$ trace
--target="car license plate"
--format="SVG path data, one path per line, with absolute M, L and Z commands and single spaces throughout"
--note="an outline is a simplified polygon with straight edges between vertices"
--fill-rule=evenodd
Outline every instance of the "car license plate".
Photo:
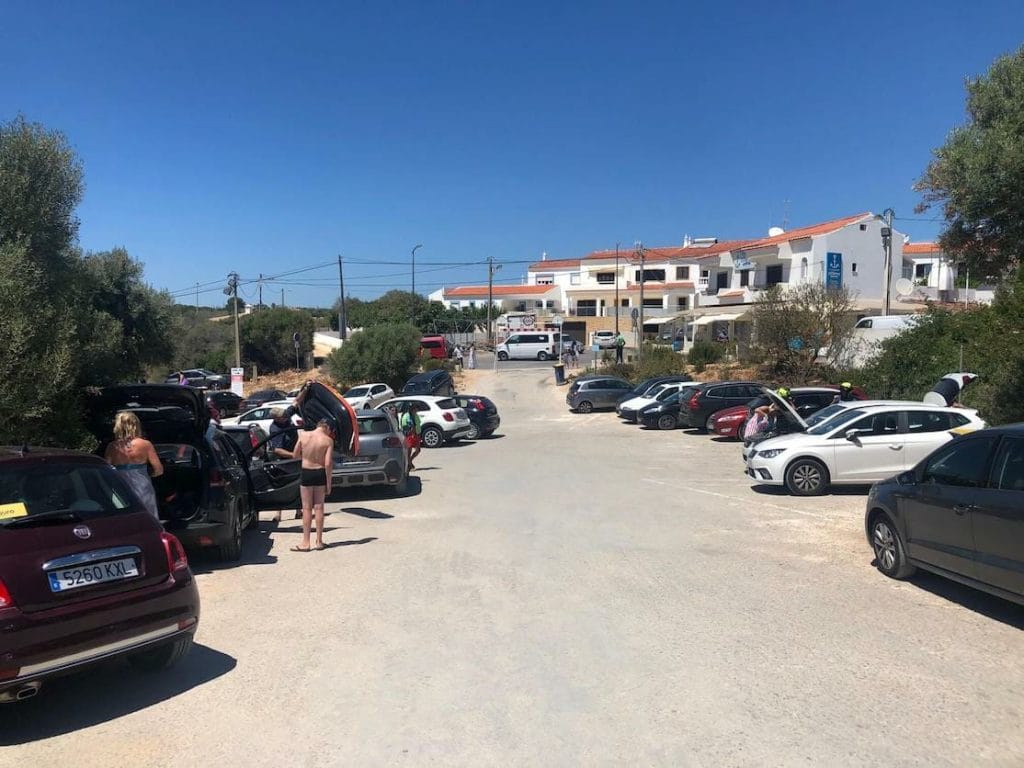
M 123 559 L 55 570 L 48 573 L 51 591 L 56 592 L 65 591 L 98 583 L 117 581 L 140 575 L 134 558 Z

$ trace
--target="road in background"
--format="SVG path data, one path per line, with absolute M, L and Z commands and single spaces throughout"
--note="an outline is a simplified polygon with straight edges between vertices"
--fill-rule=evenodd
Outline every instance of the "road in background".
M 874 571 L 862 530 L 863 494 L 853 492 L 809 500 L 751 491 L 743 475 L 738 445 L 688 433 L 647 431 L 621 423 L 611 413 L 570 414 L 545 370 L 498 369 L 477 371 L 463 388 L 493 397 L 503 416 L 499 437 L 422 453 L 413 497 L 398 500 L 367 490 L 330 505 L 326 552 L 288 552 L 300 537 L 298 522 L 263 523 L 264 533 L 248 539 L 245 564 L 227 569 L 197 562 L 204 612 L 194 653 L 171 674 L 142 676 L 117 663 L 61 682 L 28 705 L 3 709 L 3 756 L 13 765 L 135 766 L 198 765 L 244 766 L 615 764 L 710 765 L 1024 765 L 1022 609 L 936 578 L 894 583 Z

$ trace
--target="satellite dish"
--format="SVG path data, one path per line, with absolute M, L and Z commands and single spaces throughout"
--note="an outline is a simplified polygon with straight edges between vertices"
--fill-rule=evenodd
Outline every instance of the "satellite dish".
M 784 234 L 785 230 L 783 228 L 775 226 L 777 227 L 770 227 L 768 231 L 768 237 L 775 237 Z
M 895 281 L 895 292 L 900 296 L 907 296 L 912 292 L 914 287 L 912 281 L 906 278 L 901 278 Z

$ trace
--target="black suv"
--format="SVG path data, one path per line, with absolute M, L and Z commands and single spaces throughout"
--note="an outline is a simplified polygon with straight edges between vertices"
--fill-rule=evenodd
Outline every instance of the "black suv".
M 712 430 L 711 417 L 718 411 L 735 406 L 743 405 L 762 394 L 762 384 L 744 381 L 729 381 L 698 384 L 688 400 L 680 406 L 680 421 L 684 426 L 704 431 Z
M 411 377 L 401 389 L 398 396 L 417 395 L 452 396 L 456 394 L 453 381 L 450 374 L 444 370 L 438 369 L 417 374 Z
M 865 531 L 879 570 L 893 578 L 907 578 L 918 567 L 1024 605 L 1024 423 L 976 432 L 957 438 L 939 448 L 911 470 L 873 486 L 866 502 Z

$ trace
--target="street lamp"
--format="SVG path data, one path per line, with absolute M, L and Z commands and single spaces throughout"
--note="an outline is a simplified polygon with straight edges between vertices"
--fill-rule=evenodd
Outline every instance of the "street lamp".
M 615 274 L 615 295 L 614 299 L 615 309 L 615 328 L 616 336 L 618 336 L 620 331 L 619 322 L 620 307 L 619 304 L 619 253 L 620 243 L 616 242 L 616 249 Z
M 411 251 L 411 271 L 412 281 L 411 294 L 412 292 L 411 302 L 412 306 L 411 311 L 412 324 L 415 325 L 415 313 L 416 309 L 415 290 L 415 252 L 422 247 L 422 244 L 416 244 Z

